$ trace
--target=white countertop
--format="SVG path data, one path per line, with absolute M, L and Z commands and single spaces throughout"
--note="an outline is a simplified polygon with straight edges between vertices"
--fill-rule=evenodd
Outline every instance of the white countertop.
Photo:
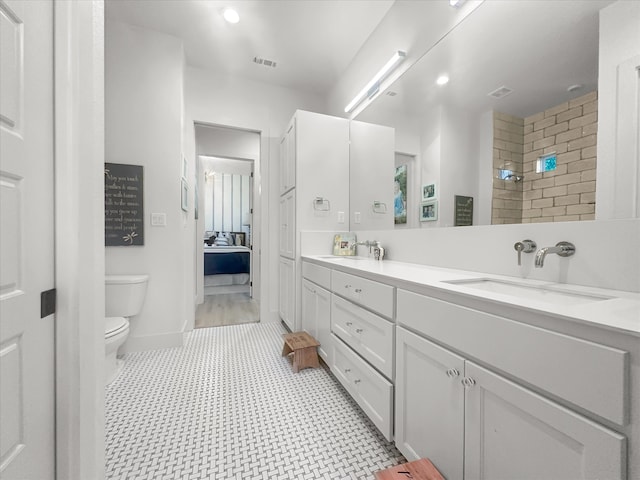
M 339 270 L 397 286 L 401 288 L 426 289 L 431 293 L 455 294 L 493 304 L 515 307 L 521 310 L 549 315 L 571 321 L 583 323 L 640 337 L 640 293 L 629 292 L 541 281 L 522 278 L 435 267 L 424 265 L 392 261 L 378 261 L 365 257 L 343 257 L 327 255 L 309 255 L 301 257 L 305 260 Z M 543 300 L 531 298 L 525 293 L 521 295 L 506 294 L 489 291 L 464 284 L 446 283 L 474 279 L 496 280 L 501 283 L 532 287 L 541 287 L 544 291 L 595 297 L 595 299 L 576 303 L 557 300 L 550 303 Z

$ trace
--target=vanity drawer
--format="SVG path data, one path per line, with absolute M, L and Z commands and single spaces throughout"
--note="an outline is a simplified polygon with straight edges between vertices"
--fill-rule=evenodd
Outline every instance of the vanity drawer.
M 302 271 L 303 277 L 328 290 L 332 289 L 331 288 L 331 269 L 317 265 L 309 262 L 303 261 L 302 264 Z
M 628 420 L 629 387 L 627 377 L 629 357 L 628 352 L 471 309 L 403 290 L 398 290 L 397 322 L 414 330 L 490 365 L 525 382 L 548 392 L 620 425 L 626 424 Z
M 331 308 L 332 333 L 333 332 L 388 378 L 392 378 L 393 374 L 394 354 L 394 324 L 385 319 L 333 294 L 332 293 Z
M 332 372 L 388 441 L 392 441 L 393 437 L 393 385 L 372 368 L 347 346 L 334 336 L 334 350 Z
M 331 288 L 333 292 L 380 314 L 389 318 L 393 318 L 394 302 L 394 287 L 339 271 L 333 270 L 331 273 Z

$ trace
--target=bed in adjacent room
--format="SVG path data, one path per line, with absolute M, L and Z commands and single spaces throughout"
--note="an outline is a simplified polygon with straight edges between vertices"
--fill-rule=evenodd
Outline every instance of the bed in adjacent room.
M 250 266 L 250 248 L 243 246 L 204 246 L 204 291 L 205 295 L 209 295 L 219 293 L 228 293 L 249 292 Z

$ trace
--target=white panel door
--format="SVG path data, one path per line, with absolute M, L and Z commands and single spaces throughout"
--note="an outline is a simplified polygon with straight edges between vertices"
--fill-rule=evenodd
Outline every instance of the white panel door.
M 40 318 L 40 293 L 54 287 L 53 184 L 53 2 L 46 0 L 0 0 L 0 318 L 0 479 L 46 480 L 54 477 L 54 315 Z
M 466 380 L 472 379 L 475 384 L 466 388 L 465 405 L 465 458 L 464 473 L 465 479 L 505 479 L 534 480 L 599 479 L 618 480 L 626 478 L 626 441 L 625 437 L 479 366 L 466 360 L 465 369 Z
M 460 382 L 464 372 L 464 359 L 457 355 L 398 326 L 396 333 L 395 441 L 398 448 L 410 462 L 425 457 L 430 459 L 446 479 L 462 479 L 464 460 L 464 389 Z

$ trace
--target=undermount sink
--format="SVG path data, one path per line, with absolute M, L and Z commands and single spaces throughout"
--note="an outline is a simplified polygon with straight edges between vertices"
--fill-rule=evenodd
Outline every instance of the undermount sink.
M 556 305 L 577 305 L 600 301 L 608 300 L 614 297 L 610 297 L 564 290 L 551 286 L 546 285 L 542 286 L 492 279 L 481 278 L 479 279 L 453 280 L 442 282 L 447 284 L 457 285 L 494 293 L 536 301 L 544 302 Z

